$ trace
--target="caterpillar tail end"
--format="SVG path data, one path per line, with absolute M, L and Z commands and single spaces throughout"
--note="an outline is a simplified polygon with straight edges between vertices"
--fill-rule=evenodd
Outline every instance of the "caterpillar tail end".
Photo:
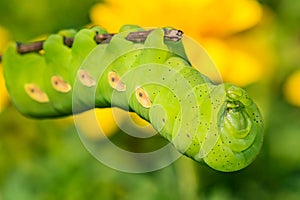
M 219 137 L 210 152 L 203 159 L 206 164 L 215 169 L 226 172 L 236 171 L 244 168 L 253 162 L 260 151 L 263 140 L 263 124 L 262 117 L 258 108 L 254 102 L 249 97 L 245 90 L 234 85 L 226 83 L 221 87 L 224 87 L 226 98 L 224 104 L 219 111 L 218 118 L 219 123 L 218 128 Z

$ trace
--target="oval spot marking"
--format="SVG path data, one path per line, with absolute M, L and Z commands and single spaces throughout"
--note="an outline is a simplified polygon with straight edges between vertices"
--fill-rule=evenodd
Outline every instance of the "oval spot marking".
M 152 104 L 149 98 L 147 93 L 146 92 L 146 91 L 141 88 L 137 88 L 136 91 L 136 97 L 138 101 L 142 106 L 146 108 L 150 108 Z
M 112 88 L 117 90 L 118 91 L 126 91 L 126 86 L 121 80 L 119 76 L 116 72 L 112 71 L 111 71 L 108 73 L 108 77 L 109 83 Z
M 71 89 L 71 88 L 70 84 L 66 83 L 63 79 L 62 77 L 58 76 L 52 76 L 51 79 L 51 83 L 54 89 L 58 91 L 58 92 L 65 93 L 69 92 Z
M 25 91 L 29 96 L 30 97 L 34 100 L 40 103 L 45 103 L 49 102 L 49 100 L 48 95 L 44 92 L 35 84 L 29 83 L 30 84 L 25 84 L 24 87 Z
M 91 77 L 87 70 L 81 69 L 79 69 L 78 73 L 78 77 L 81 83 L 86 86 L 89 87 L 95 86 L 96 84 L 95 80 Z

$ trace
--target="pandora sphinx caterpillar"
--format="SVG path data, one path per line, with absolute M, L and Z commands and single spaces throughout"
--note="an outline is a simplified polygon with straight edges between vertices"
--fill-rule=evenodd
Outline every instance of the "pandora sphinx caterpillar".
M 100 108 L 114 106 L 134 112 L 151 123 L 158 132 L 171 143 L 182 153 L 217 170 L 224 171 L 235 171 L 246 167 L 255 159 L 262 145 L 263 131 L 262 117 L 257 107 L 244 90 L 234 85 L 226 83 L 216 85 L 192 66 L 185 53 L 184 46 L 180 38 L 182 33 L 168 28 L 158 28 L 150 30 L 145 40 L 137 41 L 132 41 L 128 38 L 130 33 L 137 33 L 143 29 L 138 27 L 124 26 L 119 33 L 103 43 L 97 44 L 94 39 L 96 34 L 107 33 L 102 28 L 96 27 L 89 29 L 83 29 L 78 32 L 72 31 L 64 31 L 50 36 L 43 44 L 43 51 L 38 53 L 19 54 L 14 45 L 10 46 L 3 57 L 4 73 L 7 88 L 14 104 L 22 114 L 37 118 L 47 118 L 58 117 L 80 112 L 96 107 Z M 71 47 L 64 45 L 62 40 L 67 37 L 75 37 Z M 165 39 L 166 31 L 175 37 L 172 39 Z

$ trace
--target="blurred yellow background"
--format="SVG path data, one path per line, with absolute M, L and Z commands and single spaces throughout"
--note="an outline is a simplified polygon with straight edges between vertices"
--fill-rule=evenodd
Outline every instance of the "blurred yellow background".
M 79 28 L 89 25 L 101 25 L 110 32 L 116 32 L 124 24 L 135 24 L 145 27 L 170 26 L 183 30 L 185 34 L 193 38 L 205 48 L 218 68 L 224 82 L 230 82 L 245 88 L 261 109 L 265 123 L 265 139 L 262 151 L 254 163 L 245 169 L 234 173 L 226 173 L 217 172 L 190 159 L 183 157 L 164 169 L 144 174 L 133 174 L 116 171 L 100 163 L 85 149 L 78 136 L 72 117 L 53 120 L 39 120 L 29 119 L 19 114 L 9 100 L 0 66 L 0 199 L 131 199 L 272 199 L 298 199 L 300 195 L 300 68 L 299 60 L 300 56 L 300 1 L 288 0 L 185 0 L 145 1 L 129 0 L 125 1 L 109 0 L 104 2 L 97 0 L 75 1 L 41 0 L 32 0 L 30 4 L 25 1 L 17 1 L 1 0 L 0 5 L 0 55 L 4 52 L 7 45 L 14 40 L 23 42 L 67 28 Z M 110 109 L 96 110 L 100 125 L 113 142 L 128 150 L 143 152 L 156 147 L 164 142 L 159 136 L 149 140 L 136 139 L 125 135 L 115 123 Z M 87 119 L 79 125 L 88 137 L 96 141 L 101 141 Z M 135 115 L 130 116 L 142 126 L 148 125 Z

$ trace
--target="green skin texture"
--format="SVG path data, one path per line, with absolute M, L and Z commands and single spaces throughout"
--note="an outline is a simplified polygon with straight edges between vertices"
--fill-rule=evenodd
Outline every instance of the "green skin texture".
M 205 76 L 192 67 L 185 53 L 182 42 L 164 41 L 164 29 L 158 28 L 151 32 L 144 43 L 134 43 L 125 39 L 129 32 L 141 30 L 138 26 L 127 26 L 122 27 L 119 34 L 115 35 L 109 43 L 97 45 L 92 38 L 97 33 L 106 33 L 106 31 L 98 27 L 90 29 L 83 29 L 77 32 L 70 30 L 51 35 L 44 43 L 44 55 L 30 53 L 22 55 L 18 54 L 14 45 L 8 48 L 3 58 L 4 74 L 7 88 L 14 104 L 21 113 L 28 116 L 38 118 L 50 118 L 63 116 L 81 112 L 96 107 L 102 108 L 115 106 L 126 110 L 133 111 L 152 124 L 155 129 L 159 131 L 162 136 L 173 143 L 180 152 L 199 162 L 204 163 L 217 170 L 227 172 L 236 171 L 246 167 L 254 160 L 261 148 L 263 137 L 263 126 L 261 114 L 256 106 L 243 89 L 231 84 L 222 84 L 216 85 Z M 25 83 L 35 83 L 49 96 L 49 102 L 41 103 L 31 99 L 24 90 Z M 73 87 L 69 93 L 62 93 L 55 90 L 49 81 L 53 75 L 59 75 Z M 110 71 L 115 71 L 126 86 L 126 91 L 118 91 L 110 86 L 107 76 Z M 97 84 L 91 87 L 87 87 L 80 82 L 77 75 L 79 69 L 87 70 Z M 144 107 L 137 99 L 135 92 L 137 87 L 141 88 L 147 93 L 151 103 L 150 107 Z M 71 49 L 63 44 L 62 37 L 76 37 Z

